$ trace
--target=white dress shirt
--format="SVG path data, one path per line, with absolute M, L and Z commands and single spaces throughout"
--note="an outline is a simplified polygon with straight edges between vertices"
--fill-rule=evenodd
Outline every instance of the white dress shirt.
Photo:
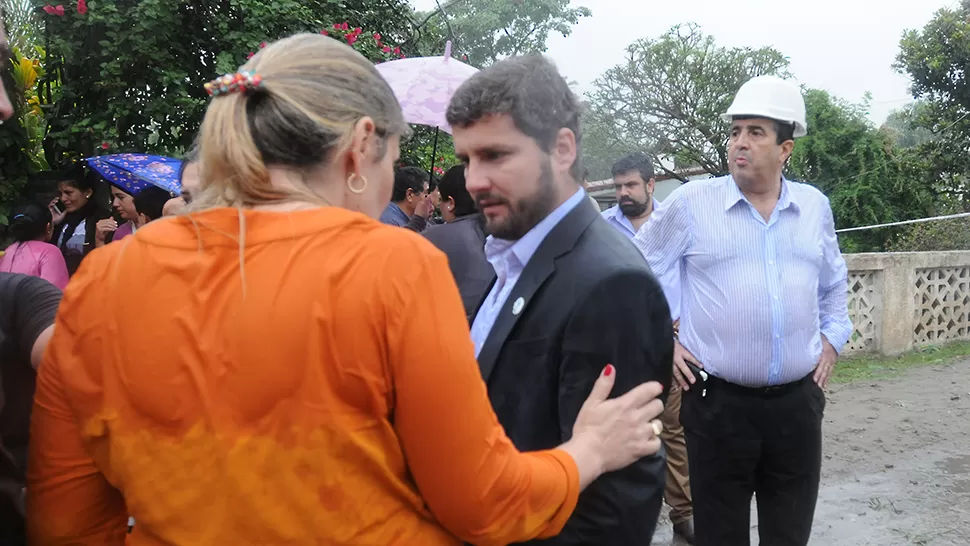
M 782 180 L 781 197 L 767 222 L 737 187 L 731 176 L 690 182 L 675 190 L 652 215 L 633 239 L 664 288 L 674 319 L 680 318 L 680 342 L 703 363 L 709 373 L 732 383 L 756 387 L 794 382 L 812 372 L 822 351 L 821 334 L 840 352 L 853 331 L 847 308 L 847 269 L 834 232 L 834 222 L 828 199 L 813 186 Z

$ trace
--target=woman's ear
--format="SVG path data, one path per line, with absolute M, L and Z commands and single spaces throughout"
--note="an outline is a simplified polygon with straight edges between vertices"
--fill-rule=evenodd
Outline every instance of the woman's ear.
M 349 150 L 347 157 L 347 171 L 351 173 L 355 173 L 359 174 L 365 160 L 376 155 L 376 148 L 379 144 L 376 132 L 376 126 L 372 118 L 366 116 L 357 121 L 354 127 Z

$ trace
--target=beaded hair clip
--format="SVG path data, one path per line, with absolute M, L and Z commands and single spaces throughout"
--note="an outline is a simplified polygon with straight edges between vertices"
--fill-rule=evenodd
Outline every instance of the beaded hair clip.
M 210 96 L 215 97 L 235 92 L 246 92 L 260 89 L 262 86 L 262 79 L 259 75 L 248 72 L 240 72 L 233 74 L 227 74 L 210 82 L 206 83 L 204 87 Z

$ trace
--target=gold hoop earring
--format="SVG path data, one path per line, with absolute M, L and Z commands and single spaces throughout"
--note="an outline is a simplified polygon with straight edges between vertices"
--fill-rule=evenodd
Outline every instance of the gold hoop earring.
M 353 193 L 357 194 L 361 194 L 365 191 L 368 182 L 366 178 L 362 175 L 356 173 L 352 173 L 349 177 L 347 181 L 347 186 L 349 190 Z M 362 181 L 362 185 L 358 188 L 353 186 L 353 181 L 355 177 L 360 179 Z

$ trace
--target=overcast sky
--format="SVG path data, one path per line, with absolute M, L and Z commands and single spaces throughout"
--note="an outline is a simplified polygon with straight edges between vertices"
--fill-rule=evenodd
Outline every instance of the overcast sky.
M 850 101 L 859 102 L 867 91 L 872 93 L 870 117 L 874 123 L 882 123 L 890 111 L 909 103 L 908 78 L 893 71 L 892 67 L 902 32 L 907 29 L 922 28 L 939 8 L 956 6 L 960 0 L 822 0 L 808 1 L 756 0 L 573 0 L 573 4 L 591 8 L 592 17 L 583 19 L 568 38 L 557 35 L 550 37 L 548 55 L 555 60 L 565 78 L 578 82 L 580 92 L 589 90 L 593 81 L 607 69 L 624 61 L 626 45 L 642 37 L 657 37 L 676 23 L 695 22 L 721 46 L 775 47 L 791 59 L 791 71 L 800 83 L 827 90 Z M 435 0 L 411 0 L 418 10 L 427 10 L 435 8 Z

